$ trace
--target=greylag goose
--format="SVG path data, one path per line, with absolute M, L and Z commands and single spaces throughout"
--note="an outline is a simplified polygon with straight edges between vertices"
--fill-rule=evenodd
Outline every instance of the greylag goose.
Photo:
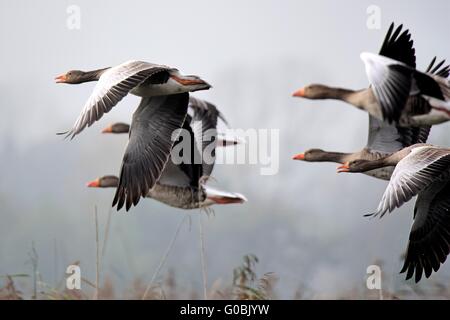
M 369 114 L 368 135 L 367 145 L 362 150 L 353 153 L 331 152 L 318 149 L 310 149 L 293 157 L 294 160 L 300 160 L 310 162 L 330 162 L 343 163 L 358 159 L 371 160 L 375 160 L 384 157 L 413 144 L 426 142 L 430 131 L 431 126 L 411 127 L 403 127 L 382 121 Z M 395 167 L 387 167 L 379 168 L 365 172 L 364 174 L 377 178 L 385 180 L 389 180 Z
M 74 84 L 98 80 L 94 89 L 72 129 L 66 132 L 66 136 L 74 137 L 85 128 L 101 118 L 104 113 L 108 112 L 125 96 L 129 93 L 142 97 L 140 104 L 134 113 L 128 142 L 122 162 L 119 183 L 113 202 L 114 207 L 117 203 L 120 210 L 126 200 L 127 210 L 132 204 L 136 206 L 141 196 L 145 197 L 149 189 L 153 187 L 160 176 L 169 157 L 173 145 L 172 134 L 175 130 L 182 128 L 186 118 L 189 99 L 189 92 L 209 89 L 210 85 L 203 80 L 196 76 L 182 76 L 177 69 L 165 66 L 139 61 L 129 61 L 115 67 L 96 70 L 91 72 L 71 71 L 56 78 L 58 83 L 69 83 Z
M 173 185 L 157 183 L 146 195 L 147 198 L 151 198 L 170 206 L 182 209 L 189 209 L 204 208 L 216 204 L 224 204 L 243 203 L 248 200 L 242 195 L 238 193 L 234 193 L 220 190 L 202 184 L 197 190 L 187 185 Z M 119 182 L 118 176 L 108 175 L 96 179 L 88 183 L 88 187 L 109 188 L 117 187 Z
M 63 133 L 72 138 L 81 132 L 86 126 L 90 126 L 108 112 L 124 97 L 129 93 L 145 98 L 203 90 L 208 90 L 211 86 L 203 80 L 197 76 L 189 75 L 190 76 L 181 75 L 177 69 L 166 66 L 140 61 L 131 60 L 114 67 L 105 68 L 86 72 L 78 70 L 73 70 L 66 73 L 55 78 L 57 83 L 78 84 L 91 81 L 98 81 L 92 93 L 81 112 L 72 129 Z
M 184 163 L 176 164 L 172 159 L 168 161 L 159 179 L 153 188 L 147 191 L 146 197 L 150 197 L 169 205 L 178 208 L 189 209 L 205 207 L 215 204 L 242 203 L 246 201 L 245 197 L 237 193 L 232 193 L 219 190 L 204 185 L 213 170 L 215 158 L 215 144 L 217 133 L 216 129 L 218 118 L 225 120 L 217 108 L 211 103 L 198 99 L 190 99 L 190 107 L 192 110 L 192 116 L 188 115 L 183 125 L 193 139 L 190 144 L 192 157 L 188 163 Z M 87 186 L 94 187 L 119 187 L 119 179 L 111 175 L 96 179 Z M 112 131 L 114 127 L 125 130 L 126 124 L 121 123 L 116 126 L 112 125 L 107 131 Z M 211 152 L 212 159 L 205 159 L 203 156 L 208 147 Z M 201 153 L 201 163 L 198 163 L 192 158 Z M 118 209 L 122 206 L 119 202 Z M 175 141 L 177 145 L 181 141 Z
M 362 53 L 361 57 L 364 63 L 370 86 L 371 87 L 357 91 L 340 88 L 334 88 L 318 84 L 313 84 L 302 88 L 294 92 L 293 96 L 311 99 L 336 99 L 344 101 L 358 108 L 366 111 L 378 119 L 399 123 L 406 127 L 415 124 L 409 120 L 411 115 L 430 113 L 431 106 L 422 96 L 429 96 L 437 99 L 441 104 L 450 98 L 450 83 L 445 79 L 449 73 L 449 65 L 439 70 L 444 62 L 439 63 L 433 70 L 434 59 L 425 73 L 420 72 L 416 70 L 415 51 L 408 29 L 401 33 L 402 24 L 393 32 L 395 26 L 392 22 L 378 55 L 370 53 Z
M 450 149 L 426 144 L 417 144 L 403 149 L 383 158 L 374 161 L 366 160 L 356 160 L 346 163 L 338 168 L 338 172 L 361 172 L 387 166 L 395 166 L 393 174 L 376 211 L 368 216 L 382 216 L 409 201 L 412 197 L 417 196 L 414 212 L 414 221 L 410 233 L 408 247 L 402 273 L 407 272 L 407 280 L 415 274 L 415 281 L 419 282 L 424 272 L 427 279 L 432 273 L 434 269 L 435 273 L 445 261 L 450 249 Z
M 425 143 L 428 137 L 430 129 L 430 125 L 436 122 L 431 121 L 427 121 L 432 113 L 429 113 L 432 106 L 426 101 L 430 98 L 415 95 L 410 96 L 403 112 L 410 120 L 410 124 L 414 120 L 416 126 L 412 127 L 401 124 L 390 124 L 386 121 L 382 121 L 369 113 L 369 128 L 368 141 L 366 147 L 358 152 L 352 153 L 330 152 L 324 151 L 320 149 L 311 149 L 303 153 L 294 156 L 294 160 L 300 160 L 314 162 L 325 161 L 342 163 L 358 159 L 375 160 L 383 157 L 408 146 L 418 143 Z M 383 44 L 380 53 L 391 57 L 411 66 L 415 66 L 415 52 L 407 30 L 399 36 L 402 27 L 400 25 L 392 36 L 393 25 L 391 25 Z M 314 85 L 301 90 L 299 95 L 314 98 L 324 97 L 323 94 L 327 98 L 338 97 L 342 98 L 352 94 L 350 90 L 330 88 L 320 85 Z M 441 76 L 448 76 L 450 66 L 442 67 L 444 60 L 435 66 L 436 58 L 434 58 L 427 69 L 427 72 Z M 389 180 L 394 167 L 384 167 L 365 172 L 365 174 L 385 180 Z M 364 95 L 370 95 L 371 89 L 364 89 Z M 360 93 L 353 92 L 355 95 Z

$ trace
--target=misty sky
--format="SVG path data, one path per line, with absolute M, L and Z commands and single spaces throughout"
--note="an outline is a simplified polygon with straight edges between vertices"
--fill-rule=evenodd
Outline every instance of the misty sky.
M 195 93 L 197 97 L 211 101 L 219 107 L 233 128 L 280 129 L 279 174 L 262 177 L 259 165 L 218 165 L 213 173 L 214 186 L 246 195 L 249 200 L 245 205 L 216 206 L 214 216 L 204 217 L 209 285 L 219 279 L 224 286 L 231 281 L 232 269 L 240 264 L 243 254 L 252 253 L 259 257 L 258 272 L 275 272 L 279 279 L 276 289 L 280 297 L 289 299 L 300 286 L 311 289 L 314 297 L 333 297 L 354 287 L 363 288 L 367 266 L 379 259 L 383 260 L 384 285 L 391 289 L 408 288 L 410 284 L 398 273 L 402 265 L 400 257 L 405 249 L 412 219 L 413 201 L 380 220 L 368 220 L 362 216 L 376 208 L 387 183 L 360 175 L 336 175 L 334 164 L 313 164 L 291 161 L 292 155 L 313 147 L 336 151 L 357 151 L 366 144 L 367 114 L 341 102 L 300 100 L 291 97 L 292 92 L 309 83 L 321 83 L 355 89 L 367 87 L 367 80 L 359 54 L 363 51 L 377 52 L 391 21 L 402 23 L 411 30 L 416 49 L 418 69 L 425 69 L 432 57 L 447 58 L 450 54 L 450 43 L 446 35 L 450 5 L 449 1 L 302 1 L 122 1 L 0 1 L 0 93 L 0 144 L 2 176 L 0 183 L 0 274 L 31 273 L 28 256 L 33 240 L 40 258 L 39 267 L 44 279 L 52 284 L 61 279 L 68 264 L 80 259 L 83 275 L 93 280 L 95 268 L 94 206 L 98 208 L 102 234 L 112 199 L 114 190 L 93 190 L 85 187 L 85 183 L 101 175 L 118 173 L 127 137 L 100 135 L 101 128 L 115 121 L 129 122 L 139 99 L 133 96 L 127 97 L 97 123 L 71 141 L 65 141 L 54 133 L 70 129 L 93 88 L 93 82 L 76 86 L 54 84 L 53 77 L 71 69 L 89 70 L 118 64 L 132 58 L 178 67 L 183 73 L 199 75 L 213 85 L 212 90 Z M 180 220 L 186 212 L 168 207 L 149 199 L 127 213 L 114 211 L 102 272 L 126 288 L 137 277 L 149 281 Z M 172 268 L 183 287 L 201 288 L 198 227 L 198 211 L 191 211 L 192 225 L 186 223 L 161 274 Z M 371 4 L 381 8 L 381 30 L 368 30 L 366 9 Z M 81 10 L 81 30 L 68 30 L 66 8 L 76 4 Z M 447 147 L 450 143 L 447 124 L 432 129 L 429 142 Z M 448 263 L 429 280 L 423 280 L 420 285 L 449 280 L 450 267 Z

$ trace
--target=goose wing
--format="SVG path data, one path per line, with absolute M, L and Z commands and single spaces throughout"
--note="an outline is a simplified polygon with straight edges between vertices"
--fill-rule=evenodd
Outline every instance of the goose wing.
M 369 124 L 368 139 L 366 147 L 367 148 L 375 152 L 382 154 L 388 154 L 396 152 L 406 147 L 419 143 L 426 143 L 430 130 L 430 126 L 416 127 L 404 127 L 383 121 L 369 114 Z M 422 97 L 415 96 L 410 98 L 410 102 L 408 104 L 408 108 L 415 108 L 412 106 L 417 103 L 421 103 Z
M 190 103 L 190 107 L 193 109 L 192 126 L 198 150 L 201 152 L 202 158 L 203 176 L 209 177 L 211 175 L 215 161 L 215 149 L 217 145 L 217 124 L 219 117 L 226 125 L 227 122 L 216 106 L 206 101 L 194 98 L 191 98 Z
M 401 129 L 394 125 L 395 124 L 390 124 L 385 121 L 379 119 L 369 114 L 369 126 L 368 139 L 366 147 L 371 150 L 384 154 L 389 154 L 397 151 L 406 146 L 402 143 L 403 137 L 400 131 Z
M 384 56 L 368 53 L 362 53 L 360 58 L 364 61 L 367 76 L 373 92 L 378 102 L 383 119 L 389 122 L 398 122 L 410 94 L 412 83 L 412 76 L 414 69 L 401 62 Z
M 363 53 L 361 56 L 365 64 L 367 76 L 381 108 L 383 119 L 389 122 L 398 121 L 409 94 L 411 85 L 411 70 L 415 69 L 416 63 L 415 51 L 409 30 L 402 31 L 402 25 L 398 26 L 394 31 L 394 23 L 392 23 L 389 28 L 378 55 Z M 407 65 L 410 69 L 402 67 Z
M 150 188 L 151 189 L 158 180 L 168 160 L 175 140 L 172 136 L 177 129 L 181 128 L 186 117 L 189 95 L 188 93 L 181 94 L 146 98 L 142 98 L 141 102 L 133 116 L 129 139 L 124 155 L 120 172 L 119 183 L 113 202 L 113 206 L 117 205 L 118 211 L 126 203 L 127 210 L 133 205 L 137 204 L 141 196 L 144 198 Z
M 189 185 L 195 188 L 199 188 L 200 184 L 200 179 L 203 174 L 203 169 L 200 150 L 198 148 L 196 139 L 195 134 L 192 127 L 192 119 L 190 115 L 187 115 L 182 128 L 184 132 L 178 136 L 178 138 L 171 153 L 172 161 L 168 162 L 174 162 L 173 160 L 175 156 L 180 156 L 182 160 L 182 163 L 177 164 L 179 168 L 189 179 Z M 180 145 L 181 148 L 176 148 L 175 145 Z M 179 180 L 180 184 L 183 181 Z M 173 154 L 177 152 L 180 154 Z M 186 149 L 187 146 L 190 149 Z M 185 151 L 188 154 L 184 154 Z
M 368 216 L 378 216 L 383 217 L 386 212 L 390 212 L 399 207 L 430 185 L 447 169 L 450 164 L 450 150 L 425 145 L 413 148 L 406 157 L 399 161 L 395 168 L 388 185 L 384 193 L 376 211 Z
M 409 237 L 409 241 L 404 264 L 401 273 L 407 272 L 406 279 L 410 279 L 415 273 L 415 283 L 421 280 L 423 272 L 427 279 L 433 271 L 438 271 L 440 265 L 444 263 L 450 251 L 450 185 L 449 180 L 435 183 L 424 191 L 420 193 L 417 199 L 414 211 L 414 220 Z
M 369 114 L 369 130 L 367 147 L 375 151 L 382 153 L 390 153 L 395 152 L 405 147 L 418 143 L 425 143 L 429 133 L 430 127 L 412 128 L 404 128 L 376 118 Z M 398 26 L 394 32 L 394 23 L 392 23 L 386 35 L 380 50 L 378 54 L 403 63 L 414 69 L 416 66 L 415 50 L 413 45 L 413 41 L 408 30 L 402 32 L 402 25 Z M 411 113 L 415 114 L 422 113 L 426 113 L 430 110 L 421 110 L 420 107 L 424 105 L 422 104 L 411 99 L 418 100 L 411 96 L 405 108 L 412 108 Z M 432 64 L 429 66 L 430 70 L 433 66 Z
M 226 121 L 223 116 L 215 106 L 209 102 L 192 97 L 189 98 L 189 111 L 191 111 L 192 116 L 188 114 L 185 122 L 183 126 L 185 130 L 184 134 L 180 135 L 176 144 L 182 143 L 184 139 L 190 139 L 189 144 L 191 148 L 189 152 L 191 161 L 183 162 L 177 165 L 180 170 L 177 175 L 178 177 L 172 180 L 178 181 L 177 185 L 182 185 L 185 181 L 184 177 L 189 177 L 189 186 L 199 188 L 199 182 L 201 177 L 209 177 L 213 169 L 215 160 L 215 150 L 217 141 L 217 123 L 219 118 L 226 123 Z M 180 152 L 179 148 L 174 147 L 173 152 Z M 166 175 L 164 172 L 162 178 L 167 179 Z M 172 179 L 177 176 L 172 172 Z M 181 149 L 183 153 L 185 149 Z

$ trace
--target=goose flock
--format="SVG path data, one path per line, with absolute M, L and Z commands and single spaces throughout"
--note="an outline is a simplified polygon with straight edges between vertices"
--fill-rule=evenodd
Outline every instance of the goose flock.
M 215 189 L 205 185 L 213 170 L 218 136 L 216 129 L 218 119 L 226 122 L 223 116 L 213 104 L 190 96 L 189 92 L 208 90 L 211 86 L 198 76 L 181 74 L 177 69 L 166 66 L 139 61 L 129 61 L 114 67 L 85 72 L 78 70 L 73 70 L 55 78 L 57 83 L 78 84 L 91 81 L 98 81 L 74 125 L 69 131 L 62 133 L 71 139 L 98 120 L 129 93 L 142 97 L 139 105 L 133 115 L 131 125 L 123 123 L 115 123 L 102 132 L 129 133 L 129 140 L 122 161 L 119 177 L 110 175 L 101 177 L 89 183 L 89 187 L 115 187 L 116 191 L 113 204 L 119 210 L 125 205 L 127 212 L 132 205 L 136 206 L 141 197 L 149 197 L 174 207 L 186 209 L 202 208 L 217 204 L 242 203 L 247 200 L 243 195 Z M 171 159 L 173 146 L 184 141 L 172 138 L 179 128 L 186 130 L 190 136 L 190 160 L 176 164 Z M 212 145 L 212 160 L 203 158 L 204 150 Z M 221 146 L 233 145 L 239 141 L 230 141 L 221 136 Z
M 338 172 L 361 172 L 373 177 L 390 181 L 376 211 L 366 216 L 381 216 L 398 208 L 417 195 L 416 203 L 413 215 L 414 220 L 410 234 L 404 265 L 401 272 L 407 272 L 406 279 L 414 277 L 417 283 L 424 273 L 427 278 L 443 264 L 450 251 L 450 148 L 426 144 L 432 126 L 450 120 L 450 66 L 444 66 L 445 60 L 437 63 L 434 57 L 425 72 L 417 70 L 415 51 L 409 30 L 402 31 L 402 24 L 396 28 L 391 24 L 380 50 L 378 54 L 368 53 L 361 54 L 367 76 L 370 84 L 369 88 L 356 91 L 342 88 L 334 88 L 319 84 L 311 84 L 296 91 L 292 96 L 310 99 L 332 99 L 341 100 L 367 112 L 369 116 L 369 128 L 367 144 L 362 150 L 353 153 L 329 152 L 319 149 L 311 149 L 294 156 L 293 159 L 311 162 L 334 162 L 342 164 L 338 168 Z
M 376 211 L 369 215 L 381 217 L 417 196 L 405 262 L 401 272 L 407 272 L 406 279 L 414 277 L 417 283 L 424 273 L 427 278 L 443 264 L 450 251 L 450 148 L 426 144 L 431 126 L 450 121 L 450 66 L 433 58 L 424 72 L 416 68 L 415 49 L 409 31 L 392 23 L 378 53 L 361 53 L 370 87 L 360 90 L 335 88 L 320 84 L 311 84 L 296 91 L 292 96 L 308 99 L 332 99 L 344 101 L 368 113 L 369 125 L 367 144 L 362 150 L 351 153 L 331 152 L 318 149 L 310 149 L 293 157 L 293 159 L 311 162 L 339 162 L 338 172 L 360 172 L 389 182 Z M 149 197 L 174 207 L 186 209 L 201 208 L 216 204 L 244 203 L 246 199 L 243 195 L 214 189 L 206 185 L 214 166 L 215 147 L 228 147 L 240 143 L 239 139 L 218 133 L 216 129 L 219 119 L 227 124 L 221 112 L 213 104 L 190 96 L 190 92 L 211 89 L 210 85 L 198 76 L 183 75 L 176 68 L 139 61 L 129 61 L 114 67 L 85 72 L 74 70 L 55 78 L 58 83 L 77 84 L 92 81 L 98 81 L 73 127 L 63 134 L 72 139 L 108 112 L 128 93 L 142 97 L 141 101 L 133 115 L 131 124 L 115 122 L 101 132 L 114 134 L 129 133 L 129 139 L 123 158 L 119 176 L 110 175 L 101 177 L 89 183 L 89 187 L 116 188 L 113 204 L 119 211 L 124 205 L 127 211 L 143 197 Z M 177 129 L 184 129 L 191 134 L 191 160 L 199 153 L 202 154 L 212 144 L 213 161 L 191 161 L 175 164 L 171 152 L 181 141 L 171 136 Z M 213 129 L 213 138 L 208 140 L 207 131 Z

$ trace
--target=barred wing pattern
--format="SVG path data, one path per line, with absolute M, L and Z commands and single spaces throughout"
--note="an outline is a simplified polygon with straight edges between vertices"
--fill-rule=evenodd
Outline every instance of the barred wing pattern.
M 375 212 L 365 216 L 378 216 L 383 217 L 386 212 L 391 212 L 405 203 L 429 186 L 436 180 L 443 171 L 445 171 L 450 164 L 450 150 L 437 148 L 430 146 L 420 146 L 412 149 L 409 154 L 398 163 L 395 168 L 389 183 Z
M 445 262 L 450 250 L 450 182 L 446 182 L 438 181 L 431 187 L 419 194 L 414 211 L 414 222 L 410 233 L 408 246 L 404 264 L 401 273 L 407 272 L 406 279 L 411 279 L 415 274 L 415 283 L 421 280 L 423 273 L 427 279 L 431 275 L 433 271 L 439 271 L 440 265 Z
M 398 61 L 379 55 L 368 53 L 362 53 L 361 58 L 364 62 L 368 79 L 371 85 L 372 90 L 381 108 L 383 119 L 389 122 L 398 122 L 409 96 L 412 84 L 412 76 L 414 69 Z

